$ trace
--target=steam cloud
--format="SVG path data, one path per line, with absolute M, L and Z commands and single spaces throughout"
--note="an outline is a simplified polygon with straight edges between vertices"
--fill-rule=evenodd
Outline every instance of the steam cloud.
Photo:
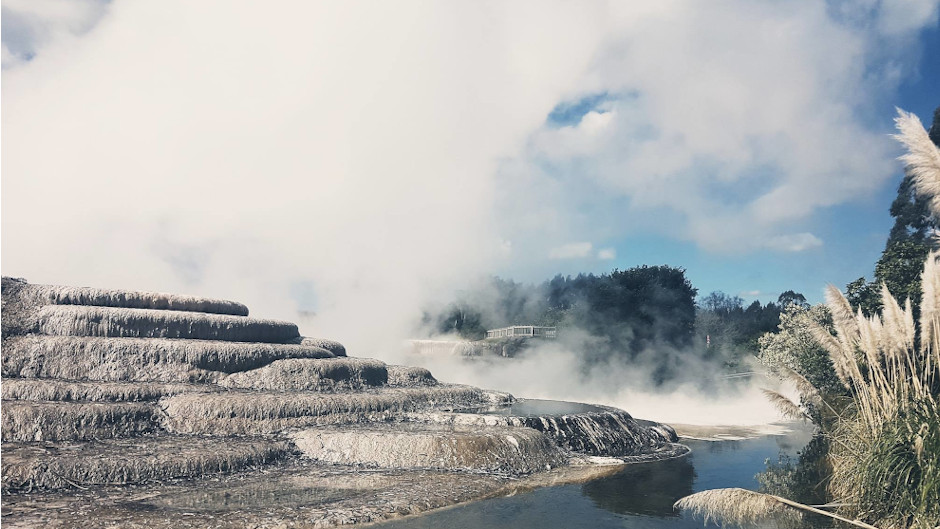
M 38 282 L 191 293 L 244 301 L 256 315 L 296 320 L 303 310 L 302 333 L 339 339 L 356 355 L 390 356 L 430 301 L 448 299 L 474 275 L 506 270 L 519 279 L 540 280 L 555 273 L 551 250 L 582 240 L 579 265 L 608 269 L 610 239 L 640 229 L 721 249 L 741 241 L 774 240 L 794 251 L 822 243 L 805 229 L 790 230 L 819 208 L 866 195 L 892 173 L 890 140 L 868 126 L 863 109 L 897 87 L 896 69 L 909 67 L 913 35 L 936 20 L 937 2 L 837 2 L 731 2 L 719 10 L 692 0 L 648 3 L 487 2 L 447 3 L 306 2 L 289 10 L 251 2 L 93 2 L 72 14 L 39 2 L 4 2 L 2 128 L 2 272 Z M 514 390 L 527 395 L 602 400 L 634 409 L 629 370 L 589 373 L 604 383 L 584 385 L 571 356 L 549 347 L 519 364 L 521 371 L 470 367 L 437 376 Z M 715 192 L 733 183 L 742 191 L 732 198 Z

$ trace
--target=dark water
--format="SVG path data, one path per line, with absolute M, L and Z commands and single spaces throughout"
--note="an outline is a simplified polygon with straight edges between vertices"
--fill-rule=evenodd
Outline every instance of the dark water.
M 534 417 L 568 415 L 592 412 L 604 411 L 602 408 L 587 404 L 563 401 L 536 399 L 521 399 L 511 404 L 488 408 L 469 409 L 460 411 L 480 414 L 512 416 L 517 417 Z
M 503 527 L 541 529 L 602 528 L 703 528 L 703 521 L 674 511 L 672 505 L 679 497 L 710 488 L 740 487 L 755 490 L 759 487 L 754 475 L 764 470 L 767 458 L 776 461 L 781 452 L 793 456 L 809 441 L 810 433 L 799 431 L 782 436 L 769 436 L 750 440 L 713 442 L 699 441 L 684 441 L 692 450 L 692 454 L 680 459 L 629 466 L 618 474 L 583 484 L 552 487 L 514 496 L 485 500 L 424 515 L 386 523 L 379 526 L 386 529 L 425 528 L 476 529 Z

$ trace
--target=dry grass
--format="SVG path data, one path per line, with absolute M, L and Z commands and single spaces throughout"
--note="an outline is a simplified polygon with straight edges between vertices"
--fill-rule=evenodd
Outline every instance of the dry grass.
M 40 308 L 37 314 L 39 332 L 48 335 L 71 336 L 126 337 L 215 340 L 245 342 L 286 343 L 300 339 L 297 326 L 290 322 L 225 315 L 175 311 L 67 305 L 48 305 Z
M 165 396 L 194 392 L 205 392 L 213 390 L 212 386 L 171 383 L 107 382 L 81 382 L 47 379 L 21 379 L 3 379 L 0 390 L 3 400 L 45 401 L 58 401 L 73 402 L 82 401 L 105 402 L 130 402 L 153 401 Z
M 795 403 L 788 398 L 778 392 L 762 388 L 762 391 L 765 396 L 778 411 L 780 414 L 789 419 L 796 420 L 804 420 L 808 418 L 802 409 Z
M 430 386 L 437 385 L 438 381 L 434 378 L 429 370 L 419 367 L 392 365 L 387 365 L 388 383 L 391 386 L 399 386 L 403 387 L 416 386 Z
M 901 305 L 882 284 L 882 314 L 866 317 L 860 310 L 855 313 L 842 293 L 831 285 L 827 290 L 827 304 L 833 320 L 835 336 L 817 322 L 810 328 L 815 339 L 828 353 L 837 375 L 851 397 L 846 405 L 831 402 L 814 388 L 801 387 L 802 394 L 831 411 L 832 420 L 819 420 L 830 445 L 826 458 L 832 469 L 828 490 L 845 515 L 866 521 L 840 519 L 856 526 L 874 528 L 867 521 L 888 528 L 935 529 L 940 518 L 940 402 L 937 395 L 940 377 L 940 251 L 929 254 L 921 278 L 922 298 L 919 340 L 909 299 Z M 928 197 L 932 215 L 940 219 L 940 150 L 933 144 L 917 117 L 899 110 L 897 139 L 909 149 L 902 158 L 918 194 Z M 809 510 L 813 508 L 781 498 L 734 489 L 702 492 L 679 501 L 676 506 L 689 508 L 710 518 L 733 523 L 752 523 L 775 510 L 774 501 Z M 770 391 L 768 396 L 790 416 L 801 412 L 793 402 Z M 797 378 L 798 388 L 804 383 Z M 836 518 L 833 513 L 821 513 Z
M 860 420 L 876 435 L 882 425 L 905 411 L 905 407 L 918 400 L 934 401 L 931 389 L 940 376 L 940 348 L 935 315 L 929 315 L 924 335 L 929 341 L 922 341 L 921 347 L 915 347 L 916 335 L 909 301 L 903 309 L 884 287 L 882 297 L 884 310 L 881 316 L 866 317 L 859 312 L 851 320 L 834 317 L 835 339 L 824 344 L 840 376 L 851 391 Z M 830 309 L 849 304 L 837 289 L 830 288 L 826 295 Z M 818 325 L 814 332 L 823 342 L 829 333 Z M 940 254 L 932 253 L 924 273 L 937 268 L 929 262 L 937 258 Z
M 286 456 L 291 448 L 285 443 L 260 439 L 242 438 L 209 439 L 205 438 L 149 436 L 130 439 L 120 439 L 68 445 L 41 443 L 4 445 L 2 485 L 3 493 L 44 489 L 48 490 L 114 484 L 124 485 L 180 478 L 190 478 L 217 473 L 229 472 L 267 463 Z
M 167 414 L 165 427 L 175 433 L 220 435 L 237 434 L 275 433 L 288 428 L 321 424 L 335 424 L 394 419 L 404 413 L 447 408 L 454 409 L 479 406 L 489 402 L 485 392 L 477 388 L 455 385 L 442 385 L 424 388 L 385 388 L 349 393 L 234 392 L 222 394 L 185 394 L 161 399 L 160 404 Z
M 329 463 L 362 465 L 374 467 L 410 469 L 425 468 L 495 472 L 515 475 L 528 474 L 563 464 L 566 458 L 563 452 L 543 434 L 529 428 L 492 428 L 448 427 L 424 424 L 371 424 L 364 426 L 338 428 L 318 428 L 299 431 L 291 435 L 292 440 L 306 456 Z
M 159 410 L 155 405 L 142 403 L 74 403 L 18 401 L 2 401 L 2 439 L 4 443 L 14 441 L 26 442 L 33 441 L 71 441 L 133 436 L 151 432 L 157 429 Z
M 779 501 L 772 496 L 738 488 L 703 490 L 702 491 L 680 499 L 675 504 L 676 509 L 689 511 L 695 516 L 703 517 L 706 524 L 711 521 L 721 524 L 732 524 L 740 526 L 779 527 L 801 527 L 802 515 L 799 511 Z
M 935 252 L 928 257 L 922 277 L 924 300 L 919 344 L 909 299 L 902 307 L 883 285 L 882 290 L 883 314 L 866 317 L 860 312 L 849 318 L 843 309 L 849 304 L 838 290 L 831 288 L 827 294 L 828 304 L 833 313 L 842 312 L 842 317 L 834 317 L 835 338 L 819 326 L 814 332 L 825 346 L 851 396 L 850 405 L 839 411 L 833 424 L 823 424 L 831 446 L 827 458 L 833 469 L 828 489 L 835 501 L 847 505 L 842 510 L 843 514 L 885 527 L 909 528 L 933 528 L 940 513 L 940 408 L 936 393 L 940 378 L 940 324 L 936 286 L 940 279 L 936 261 L 940 255 Z
M 247 316 L 249 312 L 245 305 L 237 302 L 193 296 L 151 292 L 64 286 L 29 284 L 23 293 L 40 305 L 78 305 L 146 309 L 184 311 L 232 315 L 239 316 Z
M 28 335 L 9 338 L 3 341 L 2 374 L 6 377 L 27 377 L 56 378 L 74 380 L 189 382 L 213 382 L 219 379 L 221 374 L 255 369 L 284 358 L 331 358 L 333 353 L 317 347 L 292 344 L 272 344 L 214 341 L 129 338 L 112 338 Z
M 219 384 L 225 387 L 261 390 L 292 391 L 321 391 L 354 390 L 383 385 L 388 382 L 388 373 L 384 363 L 376 360 L 343 357 L 324 359 L 289 359 L 279 360 L 261 368 L 233 374 L 221 380 Z

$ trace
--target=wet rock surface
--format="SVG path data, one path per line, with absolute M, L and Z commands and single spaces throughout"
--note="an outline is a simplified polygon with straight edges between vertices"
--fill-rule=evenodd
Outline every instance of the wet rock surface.
M 13 527 L 317 527 L 377 521 L 483 497 L 604 475 L 626 462 L 675 457 L 685 452 L 668 426 L 636 420 L 622 410 L 585 405 L 574 412 L 492 415 L 478 412 L 514 402 L 512 395 L 437 381 L 427 369 L 387 365 L 377 360 L 349 357 L 343 344 L 327 339 L 300 337 L 293 323 L 249 318 L 247 306 L 235 302 L 169 294 L 40 285 L 3 277 L 2 524 Z
M 511 475 L 523 475 L 557 467 L 567 462 L 566 453 L 538 431 L 526 428 L 491 427 L 482 429 L 470 427 L 414 423 L 386 423 L 326 428 L 306 429 L 292 434 L 291 439 L 305 456 L 323 462 L 343 464 L 355 464 L 379 468 L 463 470 Z
M 158 528 L 314 528 L 377 522 L 420 513 L 450 505 L 497 496 L 507 496 L 541 487 L 583 482 L 617 473 L 623 466 L 604 466 L 564 467 L 519 478 L 499 474 L 421 470 L 370 469 L 354 466 L 328 465 L 300 458 L 288 458 L 261 468 L 237 473 L 210 475 L 199 479 L 173 480 L 121 486 L 89 487 L 85 490 L 75 488 L 54 492 L 10 495 L 3 497 L 3 526 L 14 528 L 39 527 L 60 528 L 87 527 Z

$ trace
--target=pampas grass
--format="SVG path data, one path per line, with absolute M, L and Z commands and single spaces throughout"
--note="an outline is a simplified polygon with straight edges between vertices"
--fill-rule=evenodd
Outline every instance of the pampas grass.
M 920 348 L 915 347 L 915 332 L 910 304 L 901 307 L 887 289 L 883 287 L 882 296 L 884 310 L 881 316 L 866 317 L 858 312 L 851 322 L 841 318 L 833 318 L 838 338 L 838 347 L 827 346 L 834 365 L 852 391 L 858 414 L 874 435 L 882 424 L 893 418 L 910 403 L 919 400 L 933 400 L 931 389 L 940 376 L 935 359 L 937 347 L 936 341 L 937 331 L 932 321 L 925 330 L 925 336 L 930 337 L 930 342 L 923 342 Z M 847 303 L 841 292 L 831 290 L 826 294 L 832 311 Z M 813 335 L 829 334 L 824 328 L 817 326 Z M 929 259 L 938 257 L 934 252 Z
M 793 384 L 804 401 L 814 404 L 819 404 L 822 400 L 822 396 L 820 392 L 809 380 L 799 373 L 785 365 L 780 365 L 777 369 L 778 373 L 786 380 Z
M 156 430 L 159 411 L 155 405 L 142 403 L 78 403 L 11 401 L 2 401 L 2 439 L 4 443 L 12 441 L 70 441 L 135 436 Z
M 802 513 L 777 500 L 772 496 L 738 488 L 727 488 L 702 491 L 680 499 L 675 504 L 676 509 L 689 511 L 695 516 L 703 517 L 706 524 L 710 521 L 722 524 L 728 523 L 742 526 L 773 525 L 787 527 L 799 527 L 802 521 Z
M 818 323 L 813 325 L 810 332 L 828 353 L 841 382 L 848 388 L 851 400 L 830 422 L 820 421 L 830 446 L 827 457 L 832 469 L 829 492 L 845 514 L 889 528 L 935 529 L 940 519 L 940 404 L 937 399 L 940 383 L 940 252 L 930 253 L 921 276 L 922 298 L 919 337 L 909 299 L 900 304 L 883 284 L 881 290 L 883 313 L 867 317 L 860 311 L 854 312 L 842 292 L 830 285 L 826 292 L 827 304 L 833 318 L 834 335 Z M 917 193 L 928 198 L 932 214 L 940 220 L 940 150 L 932 142 L 916 116 L 899 110 L 897 138 L 909 151 L 902 157 Z M 805 508 L 786 499 L 738 490 L 708 491 L 682 499 L 676 506 L 690 508 L 708 517 L 736 523 L 756 523 L 766 514 L 775 514 L 774 501 Z M 773 392 L 767 392 L 772 401 L 792 416 L 798 409 L 794 403 Z M 864 522 L 844 520 L 855 525 L 873 528 Z
M 126 485 L 180 478 L 192 478 L 214 473 L 231 472 L 252 466 L 265 464 L 286 456 L 291 451 L 287 443 L 254 438 L 232 438 L 220 439 L 167 436 L 153 436 L 133 439 L 110 440 L 76 445 L 61 445 L 39 444 L 4 446 L 2 488 L 3 492 L 60 489 L 101 485 Z
M 940 151 L 933 143 L 918 117 L 912 113 L 897 109 L 898 115 L 895 120 L 899 133 L 893 137 L 907 147 L 907 152 L 899 158 L 906 164 L 906 172 L 913 176 L 914 186 L 917 193 L 930 198 L 930 207 L 935 216 L 940 212 Z
M 256 369 L 277 360 L 288 358 L 331 358 L 333 353 L 317 347 L 300 345 L 169 339 L 116 338 L 28 335 L 6 339 L 3 343 L 2 374 L 6 377 L 34 377 L 76 380 L 184 382 L 216 382 L 222 374 Z
M 130 402 L 155 401 L 162 397 L 185 393 L 214 391 L 212 387 L 204 385 L 122 382 L 82 382 L 48 379 L 3 379 L 0 389 L 3 400 L 52 401 L 75 402 L 82 401 L 105 402 Z
M 795 403 L 788 398 L 777 392 L 767 389 L 761 389 L 764 395 L 778 411 L 780 414 L 789 419 L 796 420 L 805 420 L 809 418 L 805 412 Z
M 739 488 L 707 490 L 682 498 L 674 504 L 675 509 L 688 510 L 695 516 L 702 516 L 707 524 L 710 520 L 719 523 L 731 523 L 739 526 L 776 527 L 803 527 L 803 511 L 831 518 L 864 529 L 880 529 L 860 521 L 848 519 L 826 511 L 777 496 L 759 493 Z
M 384 385 L 388 382 L 388 374 L 385 364 L 377 360 L 344 357 L 327 359 L 290 359 L 278 360 L 262 368 L 233 374 L 221 380 L 218 384 L 225 387 L 261 390 L 296 391 L 321 391 L 358 390 L 363 388 Z
M 36 303 L 40 305 L 78 305 L 144 309 L 168 310 L 209 313 L 239 316 L 248 316 L 249 312 L 245 305 L 237 302 L 192 296 L 151 292 L 50 285 L 28 284 L 23 293 Z
M 940 409 L 936 394 L 940 376 L 939 350 L 940 322 L 937 317 L 935 286 L 940 280 L 936 263 L 939 254 L 935 252 L 928 257 L 922 276 L 925 302 L 919 344 L 910 302 L 899 304 L 886 287 L 882 287 L 882 314 L 865 317 L 859 310 L 850 321 L 843 310 L 848 304 L 840 292 L 833 289 L 826 295 L 830 309 L 844 316 L 834 319 L 838 347 L 827 346 L 833 362 L 839 367 L 852 399 L 839 420 L 823 425 L 831 441 L 828 459 L 832 467 L 829 491 L 837 502 L 846 504 L 843 513 L 887 527 L 932 529 L 940 517 Z M 822 338 L 826 331 L 819 326 L 814 332 Z
M 276 343 L 287 343 L 300 338 L 296 324 L 289 322 L 224 315 L 191 312 L 70 305 L 48 305 L 39 309 L 37 316 L 39 332 L 46 335 L 118 337 L 168 338 Z

